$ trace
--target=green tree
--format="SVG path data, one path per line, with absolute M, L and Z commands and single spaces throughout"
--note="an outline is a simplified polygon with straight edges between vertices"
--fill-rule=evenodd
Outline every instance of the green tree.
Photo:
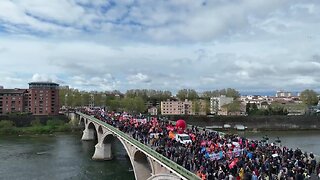
M 194 110 L 195 114 L 199 114 L 199 113 L 201 109 L 200 108 L 200 104 L 199 100 L 193 100 L 192 102 L 193 108 L 193 112 Z
M 232 88 L 229 88 L 225 89 L 218 90 L 208 91 L 204 91 L 203 94 L 203 98 L 208 99 L 210 99 L 210 97 L 218 97 L 222 95 L 224 95 L 228 97 L 233 97 L 235 99 L 239 97 L 240 97 L 240 93 L 236 90 Z
M 226 90 L 226 94 L 224 94 L 228 97 L 233 97 L 235 99 L 240 97 L 240 93 L 236 90 L 231 88 L 227 88 Z
M 131 113 L 142 113 L 146 111 L 146 109 L 144 101 L 141 97 L 137 97 L 131 98 L 127 97 L 123 99 L 122 98 L 121 105 L 124 109 L 125 110 Z
M 90 93 L 86 92 L 82 92 L 81 95 L 81 106 L 88 106 L 90 101 Z
M 181 89 L 183 90 L 179 90 L 176 96 L 181 100 L 187 99 L 189 100 L 193 100 L 198 98 L 199 97 L 197 92 L 195 90 L 191 89 Z
M 228 112 L 235 112 L 240 111 L 240 101 L 232 101 L 234 102 L 225 105 L 226 109 L 227 107 Z
M 300 95 L 300 100 L 301 98 L 302 102 L 309 106 L 315 105 L 317 104 L 319 100 L 317 96 L 317 93 L 313 90 L 309 89 L 305 89 L 307 90 L 302 91 Z

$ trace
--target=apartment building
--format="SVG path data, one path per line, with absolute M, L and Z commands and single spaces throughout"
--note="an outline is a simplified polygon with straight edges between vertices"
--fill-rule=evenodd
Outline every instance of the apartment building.
M 192 101 L 185 99 L 185 101 L 182 101 L 173 99 L 169 99 L 166 101 L 161 101 L 161 114 L 164 115 L 194 115 L 194 112 L 192 106 Z
M 24 112 L 26 111 L 26 107 L 28 106 L 25 96 L 27 94 L 27 90 L 25 89 L 0 89 L 0 114 L 5 114 L 19 112 Z
M 28 99 L 28 111 L 35 115 L 57 115 L 59 112 L 59 84 L 54 83 L 50 82 L 31 82 L 30 84 L 29 82 Z

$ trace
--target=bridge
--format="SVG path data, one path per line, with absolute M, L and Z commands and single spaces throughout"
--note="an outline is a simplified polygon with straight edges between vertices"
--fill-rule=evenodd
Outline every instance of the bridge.
M 97 137 L 98 142 L 95 146 L 95 151 L 92 159 L 97 160 L 112 160 L 112 138 L 118 138 L 120 142 L 121 142 L 127 153 L 131 162 L 136 180 L 186 180 L 201 179 L 193 173 L 189 171 L 183 167 L 158 153 L 150 147 L 138 141 L 127 134 L 121 131 L 115 127 L 97 119 L 95 117 L 84 114 L 80 112 L 76 112 L 76 115 L 79 120 L 79 123 L 84 124 L 85 128 L 83 132 L 82 140 L 86 141 L 89 140 L 93 140 Z

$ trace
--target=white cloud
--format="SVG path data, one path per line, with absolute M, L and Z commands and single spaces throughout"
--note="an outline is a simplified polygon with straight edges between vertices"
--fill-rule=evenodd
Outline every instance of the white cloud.
M 249 0 L 233 1 L 190 1 L 186 0 L 172 1 L 135 1 L 127 0 L 111 2 L 110 1 L 64 0 L 45 2 L 39 0 L 29 1 L 15 0 L 17 1 L 0 1 L 0 62 L 0 84 L 7 87 L 18 86 L 26 86 L 29 80 L 45 81 L 50 80 L 55 81 L 81 89 L 94 90 L 109 90 L 118 89 L 124 92 L 126 89 L 139 88 L 167 89 L 175 91 L 180 88 L 215 89 L 230 87 L 241 89 L 270 89 L 279 88 L 283 89 L 294 88 L 318 88 L 319 80 L 313 77 L 320 76 L 320 67 L 317 58 L 320 52 L 316 47 L 320 46 L 320 37 L 317 31 L 320 27 L 318 10 L 320 4 L 315 1 L 308 2 L 294 1 L 254 1 Z
M 55 75 L 41 74 L 36 73 L 35 75 L 34 73 L 31 79 L 32 82 L 57 82 L 59 81 L 57 77 Z
M 148 76 L 148 75 L 140 73 L 136 73 L 138 74 L 131 75 L 127 77 L 128 82 L 129 80 L 129 84 L 145 83 L 150 83 L 151 81 L 151 80 Z

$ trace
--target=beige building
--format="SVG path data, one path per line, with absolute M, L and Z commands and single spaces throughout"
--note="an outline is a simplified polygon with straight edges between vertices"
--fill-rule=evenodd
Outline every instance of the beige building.
M 192 106 L 192 101 L 185 99 L 185 101 L 171 100 L 168 99 L 167 101 L 161 101 L 161 114 L 164 115 L 193 115 L 195 114 L 193 109 Z

